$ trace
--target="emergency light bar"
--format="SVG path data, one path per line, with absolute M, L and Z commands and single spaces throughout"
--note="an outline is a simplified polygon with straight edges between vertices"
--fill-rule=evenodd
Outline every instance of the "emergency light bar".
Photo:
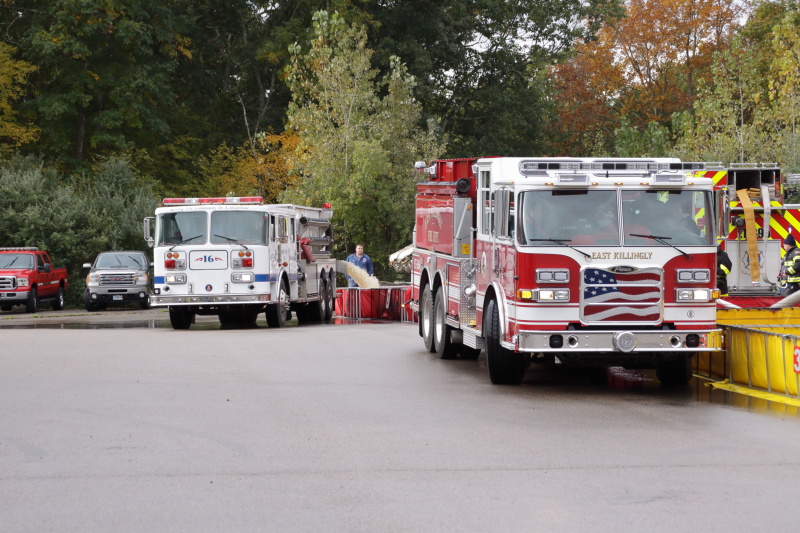
M 232 204 L 259 204 L 263 203 L 263 197 L 257 196 L 252 197 L 224 197 L 202 198 L 164 198 L 162 204 L 163 205 L 198 205 L 221 204 L 231 205 Z
M 707 164 L 703 162 L 670 162 L 636 161 L 621 162 L 617 161 L 598 161 L 588 162 L 566 161 L 537 161 L 522 161 L 519 165 L 519 171 L 524 176 L 540 176 L 545 175 L 543 171 L 554 170 L 580 170 L 605 171 L 614 170 L 645 171 L 652 172 L 668 170 L 705 170 Z
M 590 183 L 589 176 L 586 174 L 570 174 L 560 173 L 557 175 L 557 179 L 555 183 L 556 186 L 588 186 Z
M 687 184 L 687 179 L 685 174 L 655 174 L 652 179 L 651 185 L 668 186 L 683 186 Z

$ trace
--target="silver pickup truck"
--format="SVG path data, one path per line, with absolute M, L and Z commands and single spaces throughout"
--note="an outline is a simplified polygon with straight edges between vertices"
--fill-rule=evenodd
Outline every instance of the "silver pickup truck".
M 87 311 L 97 311 L 105 308 L 110 304 L 130 302 L 138 302 L 142 309 L 150 308 L 151 278 L 149 271 L 153 265 L 148 259 L 145 253 L 140 251 L 111 251 L 99 254 L 93 264 L 85 263 L 82 268 L 90 269 L 86 279 L 86 288 L 84 294 L 84 304 Z

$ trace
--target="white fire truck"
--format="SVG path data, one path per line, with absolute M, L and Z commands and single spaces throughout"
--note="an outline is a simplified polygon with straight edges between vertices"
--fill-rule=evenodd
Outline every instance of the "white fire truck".
M 264 204 L 262 197 L 226 197 L 222 198 L 166 198 L 155 212 L 155 217 L 146 217 L 144 223 L 144 238 L 154 250 L 154 280 L 152 307 L 168 306 L 173 329 L 188 329 L 197 315 L 218 315 L 221 325 L 254 323 L 262 311 L 270 327 L 282 327 L 294 311 L 299 322 L 326 321 L 332 317 L 335 296 L 336 262 L 332 257 L 331 207 L 316 208 L 285 204 Z
M 712 179 L 693 174 L 704 169 L 704 163 L 685 163 L 676 159 L 548 158 L 493 157 L 477 159 L 440 160 L 415 165 L 430 176 L 417 186 L 411 307 L 418 312 L 420 333 L 427 349 L 443 358 L 476 358 L 485 347 L 490 380 L 497 384 L 518 384 L 532 362 L 656 369 L 662 384 L 686 384 L 691 377 L 692 356 L 699 351 L 719 351 L 722 337 L 716 327 L 716 218 Z

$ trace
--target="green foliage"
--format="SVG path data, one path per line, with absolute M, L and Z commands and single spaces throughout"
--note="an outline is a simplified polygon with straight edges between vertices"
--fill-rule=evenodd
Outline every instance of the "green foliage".
M 39 133 L 35 126 L 21 122 L 17 111 L 12 104 L 23 95 L 25 78 L 35 69 L 32 64 L 14 59 L 15 48 L 4 43 L 0 42 L 0 157 L 7 157 L 11 155 L 13 149 L 34 140 Z
M 620 157 L 665 157 L 669 155 L 670 145 L 670 130 L 656 122 L 650 122 L 645 131 L 640 131 L 630 125 L 627 121 L 623 119 L 621 127 L 614 130 L 616 155 Z
M 388 273 L 385 265 L 389 255 L 410 242 L 414 219 L 413 215 L 415 187 L 414 161 L 438 156 L 441 149 L 433 135 L 419 130 L 420 106 L 411 93 L 414 81 L 398 58 L 391 59 L 387 76 L 379 81 L 375 70 L 370 67 L 371 50 L 367 48 L 363 28 L 356 26 L 348 27 L 339 15 L 320 12 L 314 15 L 315 36 L 307 53 L 301 56 L 299 47 L 293 47 L 294 57 L 286 75 L 294 97 L 288 113 L 289 125 L 300 137 L 302 156 L 296 169 L 300 177 L 297 186 L 285 192 L 281 199 L 289 202 L 317 206 L 329 201 L 333 206 L 337 256 L 345 257 L 358 242 L 363 242 L 376 267 L 377 274 L 385 277 Z
M 111 159 L 100 164 L 94 172 L 87 172 L 77 178 L 66 179 L 34 158 L 13 158 L 0 167 L 0 240 L 10 246 L 36 246 L 48 251 L 56 267 L 66 267 L 69 274 L 70 287 L 67 296 L 69 305 L 80 305 L 86 272 L 82 272 L 81 264 L 92 261 L 100 251 L 119 249 L 143 249 L 142 222 L 144 216 L 151 215 L 156 203 L 148 185 L 140 182 L 133 173 L 128 162 L 120 159 Z

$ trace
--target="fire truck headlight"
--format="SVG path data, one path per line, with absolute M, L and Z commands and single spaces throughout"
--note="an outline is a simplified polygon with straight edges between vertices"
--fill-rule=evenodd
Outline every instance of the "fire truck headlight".
M 537 283 L 565 283 L 569 281 L 569 271 L 560 269 L 537 269 L 536 274 Z
M 181 284 L 186 283 L 186 274 L 170 274 L 165 276 L 165 282 L 169 284 Z
M 710 270 L 706 269 L 679 269 L 677 272 L 677 281 L 682 283 L 705 282 L 710 281 Z
M 233 273 L 231 277 L 233 283 L 252 283 L 254 280 L 254 275 L 250 271 L 245 273 Z
M 532 298 L 537 301 L 543 302 L 554 301 L 569 301 L 569 289 L 552 289 L 544 290 L 540 289 L 533 292 Z
M 684 301 L 707 302 L 713 298 L 711 289 L 677 289 L 677 301 Z

